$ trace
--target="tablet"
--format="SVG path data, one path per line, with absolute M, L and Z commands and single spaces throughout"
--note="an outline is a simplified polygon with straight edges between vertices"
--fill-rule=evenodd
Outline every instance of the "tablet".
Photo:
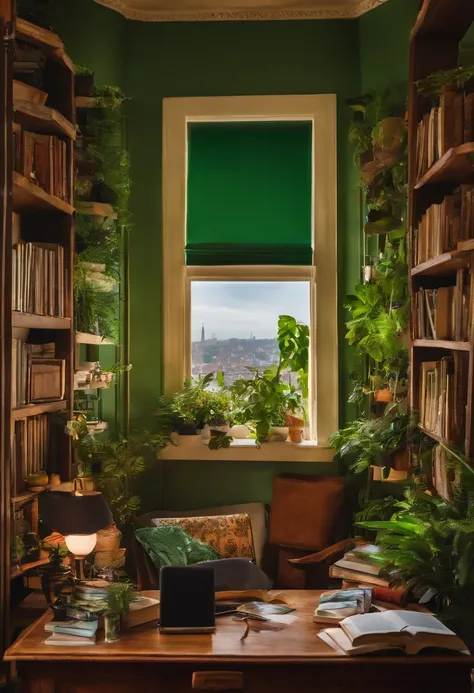
M 161 567 L 160 576 L 160 633 L 210 633 L 215 631 L 215 603 L 214 580 L 214 568 L 187 566 L 183 567 L 171 566 Z

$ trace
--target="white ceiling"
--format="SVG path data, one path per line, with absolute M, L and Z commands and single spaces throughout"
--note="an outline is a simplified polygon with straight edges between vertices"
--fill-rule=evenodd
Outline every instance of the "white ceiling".
M 221 21 L 266 20 L 335 19 L 355 18 L 384 3 L 387 0 L 95 0 L 101 4 L 120 12 L 127 18 L 144 21 Z

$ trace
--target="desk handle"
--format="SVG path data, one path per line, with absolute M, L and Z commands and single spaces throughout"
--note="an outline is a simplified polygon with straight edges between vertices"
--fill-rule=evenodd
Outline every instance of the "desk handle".
M 192 689 L 214 691 L 237 690 L 242 689 L 244 681 L 243 672 L 233 671 L 200 671 L 198 672 L 193 672 L 192 679 Z

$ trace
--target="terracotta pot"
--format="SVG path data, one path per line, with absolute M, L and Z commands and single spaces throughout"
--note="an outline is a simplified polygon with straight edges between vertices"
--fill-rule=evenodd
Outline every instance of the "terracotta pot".
M 387 388 L 388 389 L 378 390 L 374 392 L 374 398 L 376 402 L 383 403 L 389 403 L 393 401 L 393 395 L 391 391 Z
M 393 454 L 393 469 L 397 471 L 409 471 L 411 468 L 409 450 L 405 448 L 405 450 L 400 451 Z
M 49 486 L 56 486 L 61 484 L 60 474 L 51 474 L 49 477 Z
M 300 429 L 304 429 L 304 420 L 292 415 L 288 414 L 286 416 L 286 425 L 290 427 L 294 426 L 295 427 L 300 427 Z
M 294 443 L 301 443 L 302 441 L 302 436 L 303 430 L 302 426 L 289 426 L 289 440 Z

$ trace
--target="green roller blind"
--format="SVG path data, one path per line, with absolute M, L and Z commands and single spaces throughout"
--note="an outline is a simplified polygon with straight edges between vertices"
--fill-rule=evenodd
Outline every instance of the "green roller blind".
M 188 124 L 188 159 L 186 245 L 186 265 L 270 264 L 312 264 L 312 123 L 307 121 L 194 123 Z

